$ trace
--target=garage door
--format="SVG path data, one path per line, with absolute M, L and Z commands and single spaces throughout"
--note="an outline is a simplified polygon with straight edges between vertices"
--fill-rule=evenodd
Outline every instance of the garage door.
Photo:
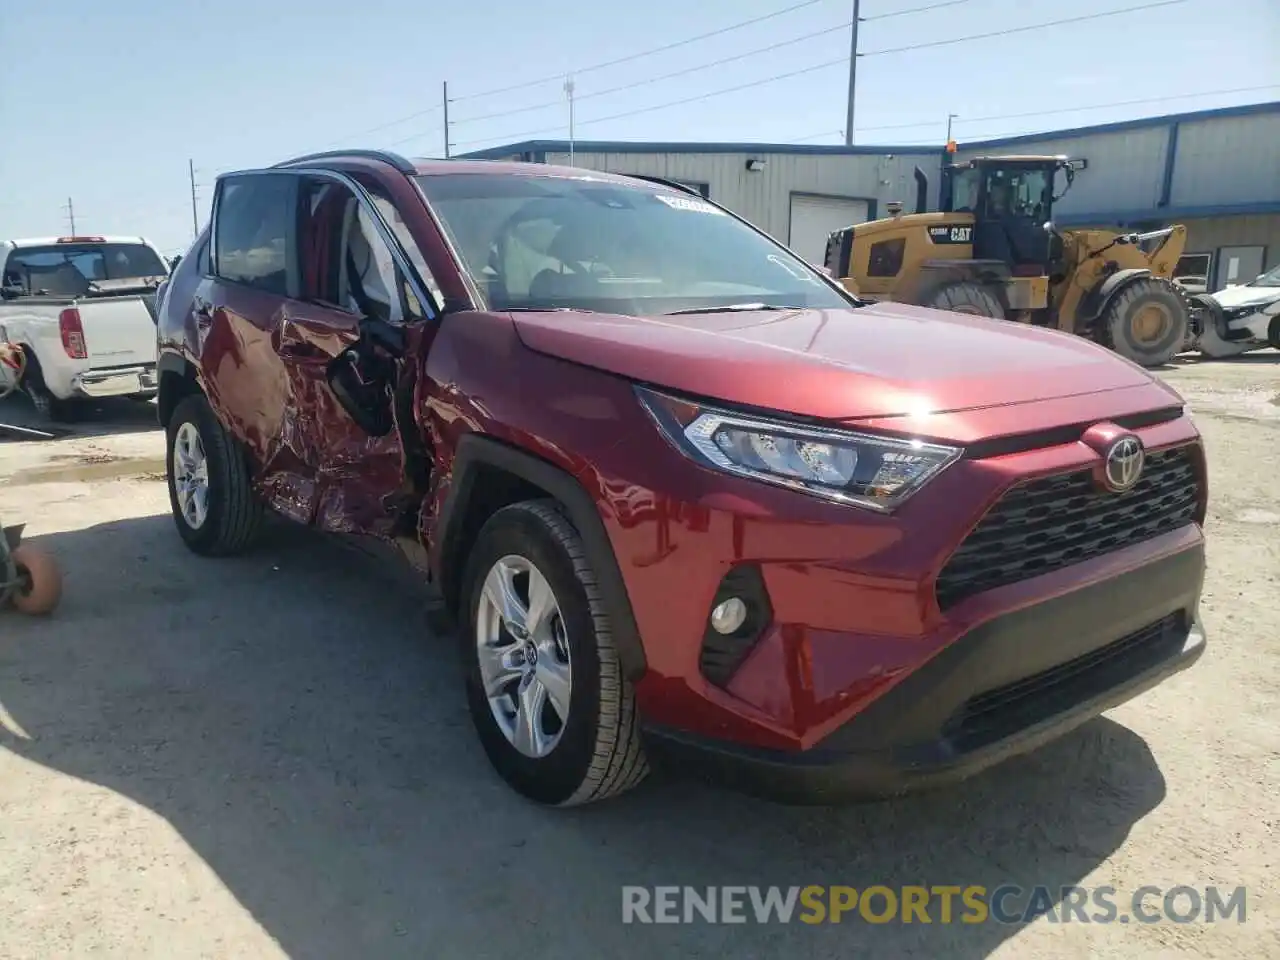
M 832 232 L 852 224 L 864 222 L 868 219 L 868 201 L 838 198 L 824 198 L 792 195 L 791 202 L 788 247 L 814 266 L 823 265 L 828 237 Z

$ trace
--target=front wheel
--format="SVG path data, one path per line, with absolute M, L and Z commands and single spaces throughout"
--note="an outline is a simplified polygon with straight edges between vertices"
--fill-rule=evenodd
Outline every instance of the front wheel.
M 248 549 L 257 537 L 263 518 L 263 507 L 252 490 L 249 466 L 243 449 L 217 419 L 204 396 L 196 394 L 187 397 L 177 406 L 167 426 L 167 477 L 172 512 L 177 529 L 185 544 L 195 553 L 209 556 L 232 555 Z
M 1128 284 L 1113 297 L 1100 317 L 1100 328 L 1109 346 L 1122 356 L 1144 367 L 1157 367 L 1166 364 L 1184 348 L 1189 336 L 1190 316 L 1187 301 L 1171 282 L 1152 277 L 1143 277 Z
M 965 314 L 1001 319 L 1005 319 L 1006 315 L 1000 301 L 991 291 L 979 284 L 971 282 L 957 282 L 942 286 L 931 294 L 923 305 L 939 309 Z
M 463 595 L 468 617 L 462 636 L 468 702 L 475 729 L 494 768 L 516 791 L 537 802 L 560 806 L 578 805 L 619 794 L 639 784 L 648 772 L 631 685 L 623 675 L 612 636 L 609 616 L 579 534 L 554 501 L 530 501 L 507 506 L 493 515 L 483 527 L 468 560 Z

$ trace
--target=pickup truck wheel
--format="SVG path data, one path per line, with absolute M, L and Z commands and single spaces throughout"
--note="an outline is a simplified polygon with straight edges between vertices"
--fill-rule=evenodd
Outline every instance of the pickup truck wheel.
M 555 806 L 579 805 L 621 793 L 639 784 L 648 772 L 631 685 L 623 675 L 611 631 L 610 618 L 579 534 L 554 501 L 527 501 L 507 506 L 494 514 L 480 532 L 468 560 L 463 592 L 467 613 L 462 639 L 468 702 L 477 733 L 494 768 L 515 790 L 534 801 Z
M 222 426 L 203 395 L 193 395 L 186 398 L 178 405 L 168 423 L 166 468 L 172 513 L 180 536 L 193 553 L 210 556 L 222 556 L 241 553 L 254 543 L 262 523 L 264 509 L 252 490 L 249 466 L 243 448 Z
M 38 367 L 30 365 L 25 376 L 24 389 L 38 417 L 43 421 L 51 423 L 66 423 L 75 420 L 76 408 L 74 402 L 60 400 L 52 395 L 48 390 L 40 376 Z

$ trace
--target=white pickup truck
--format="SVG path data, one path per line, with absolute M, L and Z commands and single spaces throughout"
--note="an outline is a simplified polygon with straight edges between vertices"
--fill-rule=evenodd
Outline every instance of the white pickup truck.
M 78 236 L 0 241 L 0 340 L 19 345 L 27 356 L 22 386 L 40 413 L 53 420 L 70 418 L 77 401 L 115 396 L 150 399 L 157 391 L 155 322 L 154 317 L 156 289 L 170 271 L 156 248 L 142 237 Z

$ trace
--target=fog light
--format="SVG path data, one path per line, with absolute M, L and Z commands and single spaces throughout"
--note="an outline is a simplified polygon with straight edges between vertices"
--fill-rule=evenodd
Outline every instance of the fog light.
M 725 635 L 733 633 L 741 628 L 747 619 L 747 605 L 740 599 L 735 597 L 724 601 L 713 608 L 710 619 L 711 625 L 716 632 Z

